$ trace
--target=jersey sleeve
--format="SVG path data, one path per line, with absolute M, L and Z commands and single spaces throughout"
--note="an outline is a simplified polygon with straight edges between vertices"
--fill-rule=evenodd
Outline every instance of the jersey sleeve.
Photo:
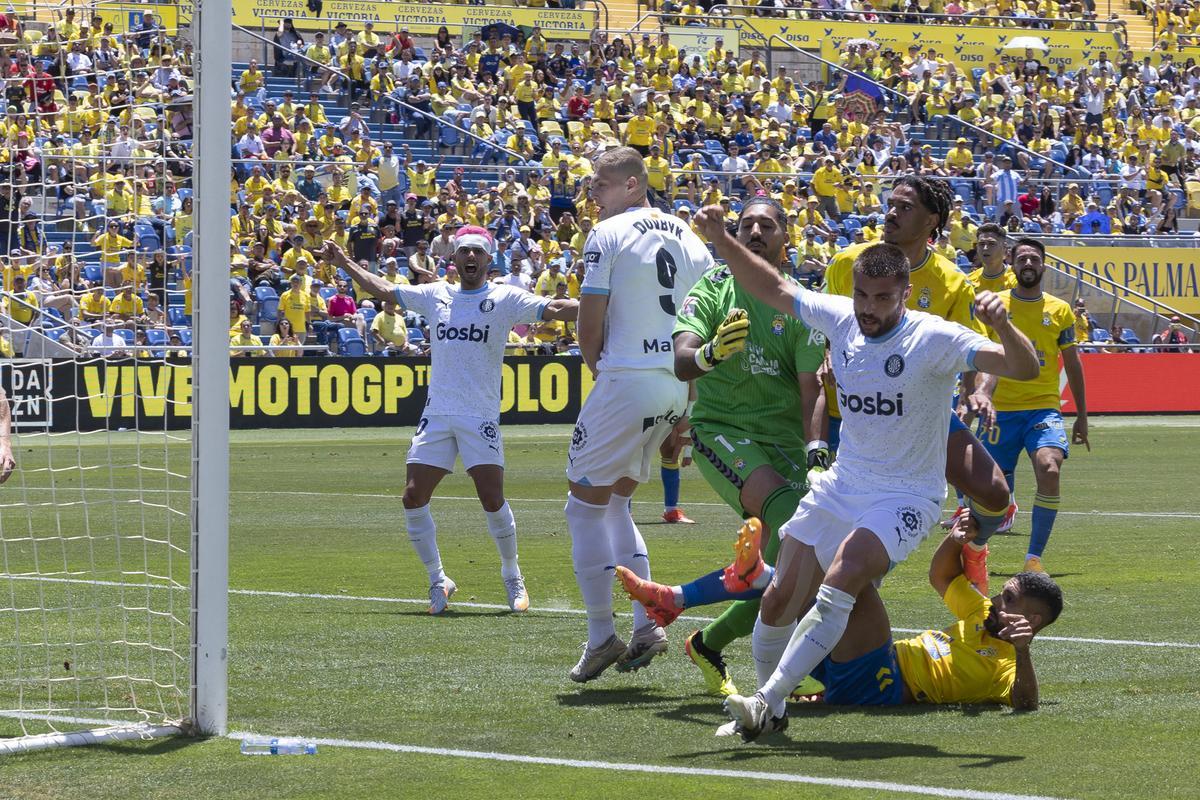
M 685 332 L 695 333 L 705 343 L 714 335 L 716 328 L 724 317 L 716 318 L 722 306 L 720 285 L 710 280 L 710 275 L 706 275 L 692 287 L 680 304 L 672 336 Z
M 426 284 L 419 286 L 396 284 L 392 290 L 397 303 L 404 310 L 411 310 L 422 316 L 430 316 L 429 310 L 430 302 L 430 288 L 434 284 Z
M 1060 330 L 1057 339 L 1058 347 L 1060 351 L 1068 349 L 1075 346 L 1076 342 L 1076 317 L 1073 311 L 1068 307 L 1064 307 L 1060 316 Z
M 825 338 L 821 332 L 802 324 L 794 324 L 795 335 L 794 348 L 794 366 L 797 374 L 816 373 L 824 361 L 825 345 Z
M 981 335 L 985 335 L 985 329 L 981 322 L 974 315 L 975 299 L 975 286 L 962 277 L 955 288 L 953 301 L 946 315 L 947 319 Z
M 517 289 L 506 291 L 503 300 L 509 318 L 506 327 L 511 327 L 516 324 L 539 321 L 543 319 L 543 314 L 551 302 L 551 298 L 537 295 Z
M 843 297 L 834 297 L 797 287 L 793 308 L 793 314 L 808 327 L 819 331 L 828 336 L 849 316 L 853 315 L 850 299 Z
M 991 339 L 962 325 L 930 315 L 927 319 L 930 328 L 924 342 L 931 352 L 942 354 L 935 362 L 951 374 L 966 371 L 976 371 L 975 357 L 979 350 L 993 343 Z
M 977 615 L 984 616 L 991 601 L 974 588 L 964 575 L 959 575 L 949 585 L 943 597 L 944 603 L 956 619 L 963 620 Z
M 610 283 L 612 268 L 618 249 L 610 234 L 595 228 L 589 235 L 584 246 L 585 275 L 581 287 L 581 294 L 593 294 L 608 295 L 610 291 Z

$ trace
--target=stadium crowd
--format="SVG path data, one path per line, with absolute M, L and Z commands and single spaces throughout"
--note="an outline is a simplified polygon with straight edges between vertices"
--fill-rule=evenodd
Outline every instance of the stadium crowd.
M 1088 238 L 1176 233 L 1184 196 L 1200 197 L 1200 65 L 1105 53 L 1077 72 L 1042 64 L 1033 50 L 967 74 L 935 50 L 882 51 L 865 40 L 847 43 L 839 58 L 846 71 L 808 82 L 754 50 L 738 59 L 719 37 L 707 52 L 680 50 L 665 31 L 568 43 L 500 27 L 455 39 L 445 27 L 430 39 L 338 23 L 329 34 L 302 32 L 285 19 L 275 34 L 272 63 L 237 68 L 231 94 L 231 338 L 233 355 L 334 353 L 408 355 L 426 352 L 430 333 L 422 318 L 374 301 L 323 256 L 329 239 L 393 283 L 457 282 L 450 258 L 459 226 L 482 225 L 496 238 L 493 278 L 546 296 L 577 297 L 583 269 L 579 254 L 598 213 L 590 194 L 592 159 L 616 144 L 630 144 L 645 156 L 654 203 L 686 220 L 703 205 L 722 204 L 732 220 L 747 197 L 768 193 L 788 210 L 789 256 L 796 276 L 816 286 L 837 248 L 880 238 L 891 179 L 914 173 L 947 179 L 947 222 L 936 248 L 967 271 L 974 267 L 977 226 L 992 221 L 1011 231 Z M 24 23 L 18 14 L 0 15 L 0 66 L 8 105 L 0 163 L 0 231 L 7 310 L 18 323 L 41 320 L 59 341 L 76 349 L 160 354 L 190 342 L 192 210 L 190 182 L 192 46 L 147 16 L 138 30 L 118 33 L 103 19 L 77 20 L 69 9 L 55 25 Z M 576 353 L 572 324 L 548 322 L 511 331 L 510 352 Z M 1036 5 L 1041 20 L 1076 9 Z

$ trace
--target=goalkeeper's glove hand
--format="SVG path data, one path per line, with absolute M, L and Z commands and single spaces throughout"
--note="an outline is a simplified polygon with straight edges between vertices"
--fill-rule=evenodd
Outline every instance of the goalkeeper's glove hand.
M 744 350 L 749 332 L 750 323 L 746 310 L 733 308 L 718 327 L 715 336 L 706 344 L 697 350 L 695 357 L 697 365 L 705 372 L 711 371 L 720 363 Z
M 832 461 L 832 455 L 826 443 L 822 442 L 814 442 L 809 444 L 807 455 L 807 467 L 810 472 L 823 472 L 828 469 Z

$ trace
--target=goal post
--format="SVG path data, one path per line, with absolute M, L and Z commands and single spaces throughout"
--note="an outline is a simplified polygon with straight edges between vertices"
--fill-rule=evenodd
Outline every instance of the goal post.
M 76 127 L 64 131 L 67 98 L 97 103 L 91 83 L 109 87 L 128 71 L 125 66 L 57 74 L 53 84 L 29 84 L 44 93 L 24 107 L 36 149 L 27 165 L 0 164 L 0 375 L 12 408 L 15 472 L 0 489 L 0 755 L 60 747 L 188 734 L 221 735 L 227 732 L 229 456 L 230 96 L 232 62 L 232 8 L 228 2 L 196 2 L 194 18 L 175 21 L 181 7 L 114 3 L 74 4 L 10 2 L 5 15 L 27 25 L 28 37 L 0 29 L 0 53 L 35 44 L 73 8 L 75 24 L 98 15 L 124 38 L 142 14 L 171 9 L 169 35 L 194 42 L 190 97 L 159 106 L 151 96 L 120 104 L 122 124 L 132 127 L 141 145 L 118 157 L 110 133 L 90 151 Z M 130 285 L 148 302 L 157 285 L 150 266 L 160 250 L 169 264 L 161 286 L 163 317 L 155 324 L 147 314 L 116 330 L 87 315 L 85 296 L 102 289 L 101 301 L 111 303 Z M 109 250 L 112 240 L 100 242 L 115 218 L 132 243 Z M 38 284 L 36 302 L 20 292 L 18 277 L 32 285 L 46 268 L 53 285 Z M 105 189 L 125 181 L 130 204 L 118 207 Z M 4 219 L 29 221 L 28 230 L 5 230 Z M 32 62 L 40 70 L 47 49 L 34 47 Z M 170 197 L 176 211 L 163 216 L 158 203 Z M 185 194 L 193 199 L 189 214 L 177 208 Z M 178 108 L 186 111 L 187 125 L 176 127 Z M 191 148 L 171 147 L 190 138 Z
M 195 724 L 202 734 L 223 735 L 227 729 L 228 537 L 229 501 L 229 342 L 227 317 L 217 311 L 228 306 L 230 269 L 228 246 L 231 233 L 228 186 L 231 164 L 229 140 L 232 57 L 232 6 L 228 0 L 201 0 L 196 5 L 197 57 L 195 174 L 197 200 L 195 238 L 197 307 L 213 313 L 195 315 L 193 363 L 194 388 L 193 445 L 193 626 L 191 707 Z

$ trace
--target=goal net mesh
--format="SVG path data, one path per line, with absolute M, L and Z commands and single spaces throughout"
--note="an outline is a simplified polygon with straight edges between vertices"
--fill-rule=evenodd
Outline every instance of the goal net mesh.
M 0 120 L 0 252 L 4 293 L 0 317 L 0 379 L 11 401 L 15 470 L 0 490 L 0 753 L 24 737 L 117 725 L 178 723 L 189 715 L 192 460 L 190 368 L 185 355 L 190 339 L 190 71 L 177 25 L 146 34 L 141 17 L 159 6 L 15 4 L 0 11 L 0 67 L 6 112 Z M 155 73 L 165 65 L 179 71 L 182 81 L 160 85 Z

